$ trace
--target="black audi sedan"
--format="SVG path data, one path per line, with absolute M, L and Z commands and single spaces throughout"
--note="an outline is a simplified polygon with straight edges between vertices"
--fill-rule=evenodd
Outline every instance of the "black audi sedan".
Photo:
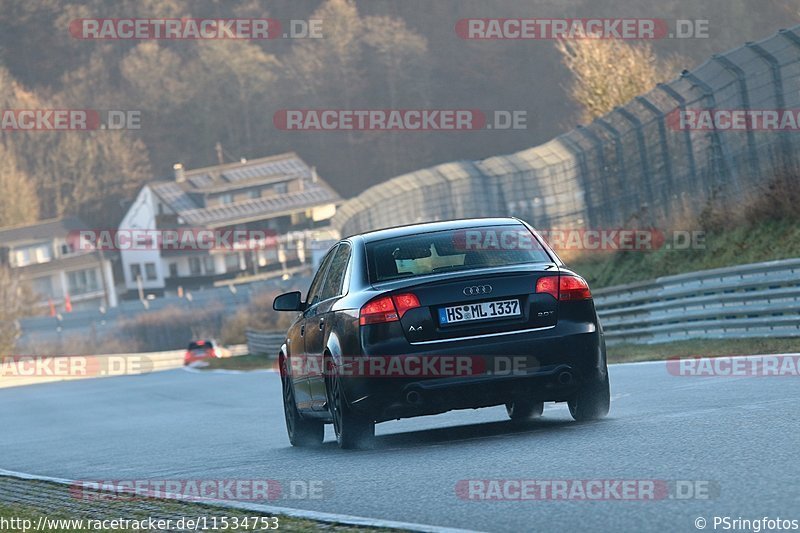
M 519 422 L 542 414 L 544 402 L 566 402 L 575 420 L 601 419 L 608 413 L 610 397 L 604 337 L 587 282 L 568 268 L 530 225 L 516 218 L 485 218 L 410 225 L 350 236 L 334 245 L 322 260 L 304 300 L 300 292 L 283 293 L 273 301 L 274 310 L 298 312 L 279 354 L 286 425 L 292 446 L 318 446 L 323 440 L 325 423 L 332 423 L 340 448 L 361 447 L 373 437 L 376 423 L 393 419 L 441 413 L 451 410 L 505 405 L 510 419 Z

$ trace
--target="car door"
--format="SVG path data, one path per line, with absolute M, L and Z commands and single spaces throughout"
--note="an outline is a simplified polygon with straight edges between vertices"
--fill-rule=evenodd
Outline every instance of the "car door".
M 314 369 L 310 366 L 306 346 L 306 338 L 309 332 L 308 322 L 310 316 L 314 316 L 316 307 L 321 298 L 323 285 L 335 248 L 332 248 L 323 259 L 307 293 L 306 300 L 307 307 L 302 316 L 295 325 L 295 334 L 290 337 L 294 362 L 292 366 L 292 372 L 298 409 L 310 409 L 312 404 L 309 381 L 310 374 L 314 373 Z
M 344 284 L 350 257 L 350 244 L 343 242 L 338 245 L 330 264 L 322 289 L 320 300 L 313 312 L 307 319 L 306 344 L 306 355 L 309 360 L 309 367 L 316 369 L 320 369 L 324 371 L 309 375 L 309 386 L 311 394 L 312 406 L 315 410 L 323 410 L 326 402 L 326 394 L 323 356 L 327 343 L 328 336 L 334 326 L 335 315 L 330 311 L 335 302 L 341 297 L 344 290 Z

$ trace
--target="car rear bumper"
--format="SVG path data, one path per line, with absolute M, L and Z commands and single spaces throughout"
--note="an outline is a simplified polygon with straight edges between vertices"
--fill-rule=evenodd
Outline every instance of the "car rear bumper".
M 405 344 L 406 351 L 388 353 L 385 345 L 379 354 L 361 356 L 369 357 L 432 359 L 466 359 L 468 370 L 459 372 L 431 372 L 399 377 L 391 373 L 376 375 L 352 371 L 353 361 L 342 363 L 344 393 L 353 410 L 378 421 L 445 412 L 450 410 L 483 407 L 503 404 L 520 395 L 531 396 L 541 401 L 566 401 L 582 384 L 604 379 L 606 371 L 605 345 L 601 331 L 594 323 L 564 321 L 551 329 L 459 341 L 420 345 Z

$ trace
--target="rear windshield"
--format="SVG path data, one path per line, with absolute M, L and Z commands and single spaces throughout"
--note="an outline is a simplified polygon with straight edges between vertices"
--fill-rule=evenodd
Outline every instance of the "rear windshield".
M 480 227 L 427 233 L 393 238 L 368 243 L 366 247 L 370 279 L 373 283 L 408 277 L 420 276 L 439 273 L 530 263 L 552 262 L 552 260 L 537 240 L 525 226 L 517 225 Z
M 199 341 L 195 341 L 190 343 L 187 350 L 209 349 L 213 348 L 210 340 L 203 340 Z

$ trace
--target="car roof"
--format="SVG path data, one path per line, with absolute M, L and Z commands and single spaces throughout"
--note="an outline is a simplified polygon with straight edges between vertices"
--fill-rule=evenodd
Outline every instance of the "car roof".
M 521 220 L 511 217 L 492 217 L 490 218 L 478 218 L 462 219 L 424 223 L 412 224 L 383 229 L 376 230 L 352 236 L 351 238 L 358 237 L 362 238 L 366 242 L 371 242 L 391 238 L 438 231 L 463 229 L 479 227 L 485 227 L 509 225 L 522 225 Z

